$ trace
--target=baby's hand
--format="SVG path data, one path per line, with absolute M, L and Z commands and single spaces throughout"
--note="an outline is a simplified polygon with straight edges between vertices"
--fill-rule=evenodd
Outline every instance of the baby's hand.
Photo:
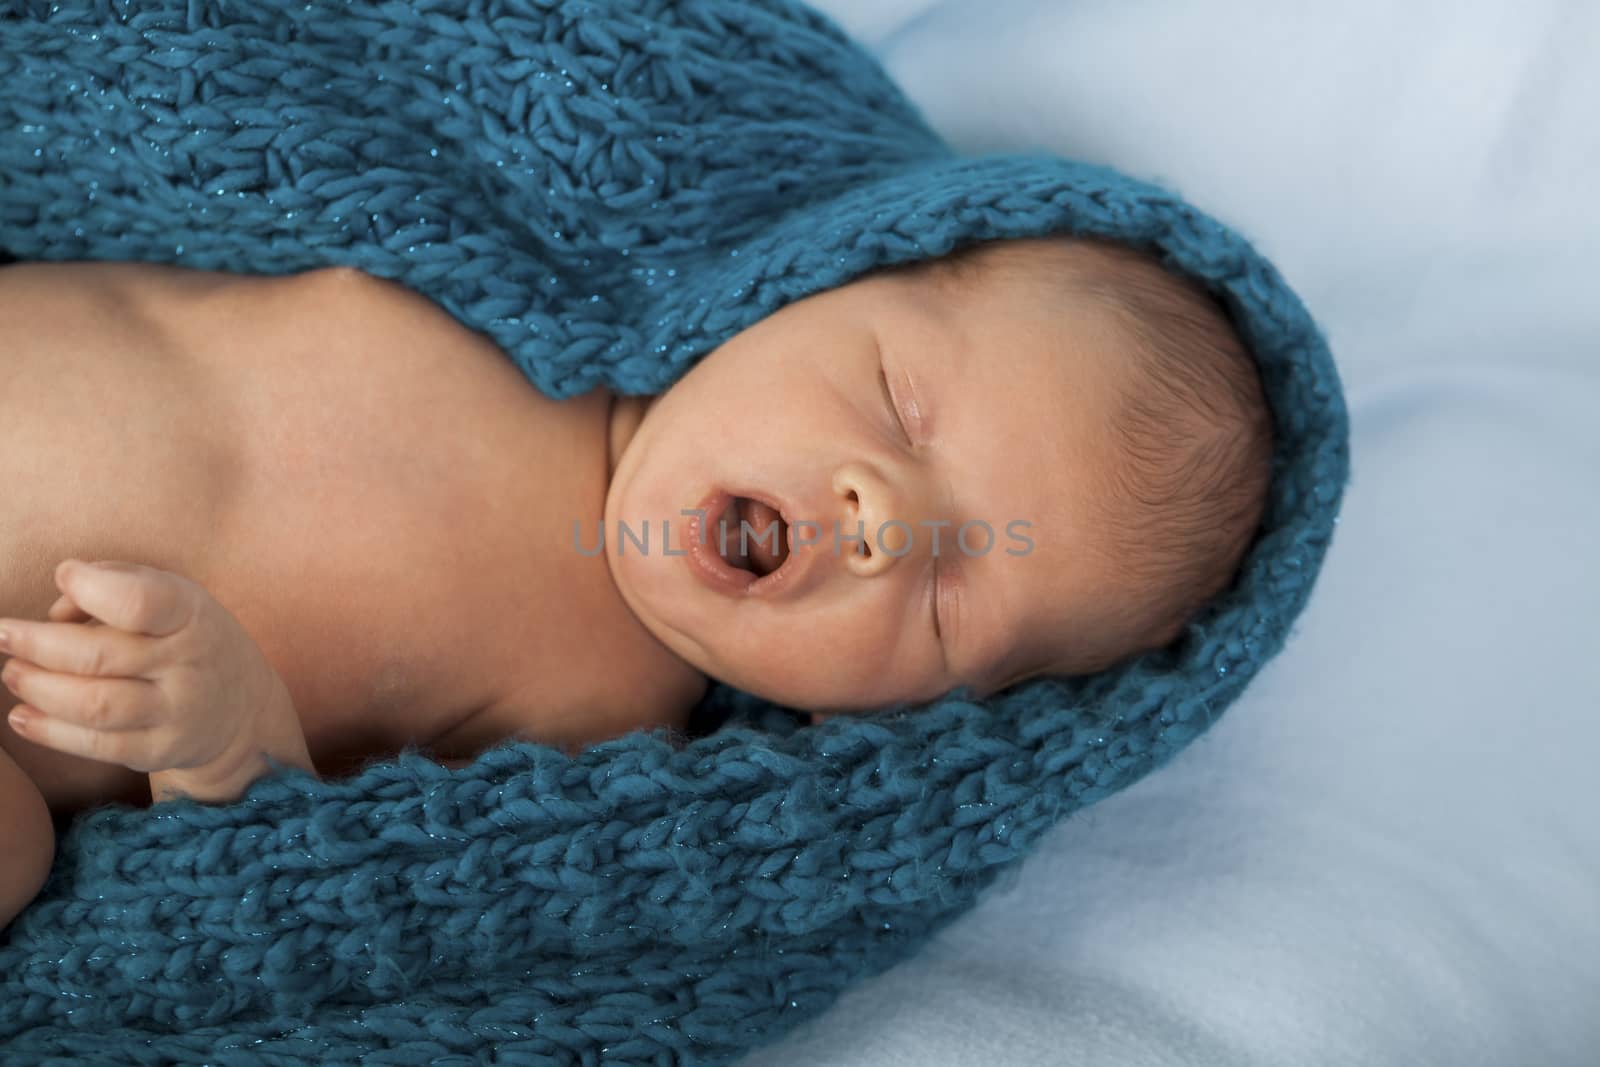
M 0 678 L 28 706 L 13 709 L 13 727 L 26 739 L 61 752 L 145 772 L 202 767 L 215 762 L 252 728 L 255 715 L 286 695 L 282 682 L 256 643 L 229 612 L 197 583 L 165 570 L 112 560 L 93 565 L 69 558 L 57 566 L 54 581 L 63 594 L 47 612 L 50 622 L 0 619 L 0 629 L 9 635 L 0 650 L 13 656 Z

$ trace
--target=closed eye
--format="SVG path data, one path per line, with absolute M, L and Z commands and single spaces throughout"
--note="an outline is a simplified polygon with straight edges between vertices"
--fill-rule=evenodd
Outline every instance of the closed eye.
M 895 402 L 889 387 L 885 370 L 880 363 L 878 378 L 882 394 L 891 416 L 899 428 L 908 445 L 913 444 L 910 435 L 898 406 Z

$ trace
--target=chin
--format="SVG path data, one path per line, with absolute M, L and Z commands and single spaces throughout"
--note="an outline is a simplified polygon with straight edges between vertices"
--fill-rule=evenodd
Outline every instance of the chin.
M 606 555 L 613 582 L 629 610 L 662 644 L 703 674 L 715 674 L 707 669 L 705 649 L 695 637 L 709 620 L 704 617 L 707 607 L 702 601 L 702 591 L 693 586 L 682 557 L 660 556 L 655 539 L 659 533 L 658 525 L 652 531 L 651 554 L 643 557 L 630 542 L 627 552 L 619 558 L 613 551 L 613 543 L 608 538 Z M 611 525 L 607 527 L 608 536 L 616 527 Z

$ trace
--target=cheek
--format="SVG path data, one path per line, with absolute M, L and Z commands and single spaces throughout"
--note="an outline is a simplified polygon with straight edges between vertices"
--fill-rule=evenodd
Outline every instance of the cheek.
M 605 496 L 605 516 L 608 532 L 614 531 L 621 520 L 637 526 L 648 520 L 654 537 L 659 535 L 662 520 L 672 523 L 675 548 L 681 544 L 680 527 L 686 520 L 679 509 L 695 507 L 699 501 L 694 494 L 706 486 L 706 450 L 695 434 L 685 432 L 685 423 L 670 410 L 661 411 L 662 418 L 649 422 L 629 445 Z
M 717 620 L 705 640 L 722 661 L 725 679 L 735 686 L 776 701 L 799 707 L 856 707 L 887 703 L 918 679 L 912 677 L 893 625 L 882 622 L 886 615 L 899 615 L 882 604 L 863 600 L 852 606 L 830 609 L 799 605 L 755 616 L 731 612 Z

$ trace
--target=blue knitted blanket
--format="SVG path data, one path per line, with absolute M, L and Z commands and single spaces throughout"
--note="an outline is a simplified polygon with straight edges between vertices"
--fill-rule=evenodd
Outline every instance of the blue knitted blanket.
M 541 391 L 561 399 L 603 384 L 626 393 L 660 392 L 721 342 L 787 303 L 881 267 L 993 238 L 1076 232 L 1125 240 L 1204 281 L 1225 303 L 1258 359 L 1279 432 L 1266 524 L 1236 583 L 1169 648 L 1091 678 L 1031 682 L 984 704 L 958 699 L 809 726 L 794 714 L 717 685 L 689 742 L 643 731 L 570 756 L 540 744 L 508 743 L 454 772 L 410 750 L 339 782 L 288 770 L 257 782 L 237 804 L 100 808 L 62 833 L 50 882 L 0 942 L 0 1046 L 6 1063 L 724 1063 L 824 1010 L 846 986 L 912 953 L 1064 816 L 1138 779 L 1204 731 L 1284 641 L 1324 558 L 1347 471 L 1347 422 L 1337 375 L 1319 330 L 1275 269 L 1241 237 L 1165 190 L 1105 169 L 1036 153 L 965 158 L 940 141 L 875 61 L 828 20 L 793 0 L 451 0 L 315 3 L 298 0 L 14 0 L 0 4 L 0 245 L 21 260 L 138 260 L 271 275 L 342 263 L 406 284 L 495 341 Z

